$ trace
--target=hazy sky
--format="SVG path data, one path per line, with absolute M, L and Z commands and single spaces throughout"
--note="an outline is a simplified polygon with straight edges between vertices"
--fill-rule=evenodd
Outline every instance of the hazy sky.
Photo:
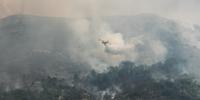
M 200 23 L 200 19 L 199 21 L 200 15 L 200 0 L 0 0 L 0 17 L 4 17 L 8 15 L 19 13 L 34 14 L 34 15 L 55 16 L 66 16 L 70 17 L 91 16 L 96 16 L 115 15 L 133 15 L 143 13 L 152 13 L 174 19 L 178 19 L 183 21 L 196 23 Z

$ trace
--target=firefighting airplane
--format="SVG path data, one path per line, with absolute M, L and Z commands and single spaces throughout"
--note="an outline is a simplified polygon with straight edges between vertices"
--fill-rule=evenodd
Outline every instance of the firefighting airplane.
M 107 40 L 107 41 L 99 39 L 100 42 L 101 40 L 101 43 L 105 46 L 106 46 L 111 43 Z

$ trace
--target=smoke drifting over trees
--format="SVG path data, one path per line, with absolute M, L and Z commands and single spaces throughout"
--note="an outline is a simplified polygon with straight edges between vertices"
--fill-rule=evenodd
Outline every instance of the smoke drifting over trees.
M 1 0 L 0 11 L 0 36 L 0 99 L 5 100 L 86 100 L 130 100 L 134 99 L 147 100 L 199 100 L 199 89 L 200 69 L 199 65 L 200 53 L 199 54 L 200 46 L 200 27 L 197 20 L 197 24 L 188 24 L 181 22 L 183 17 L 176 21 L 177 17 L 172 14 L 166 15 L 161 12 L 166 11 L 167 7 L 157 10 L 145 8 L 145 4 L 143 0 L 139 1 L 135 0 L 135 2 L 144 3 L 143 8 L 141 8 L 135 4 L 136 11 L 130 12 L 133 10 L 122 9 L 119 4 L 123 7 L 131 8 L 132 1 L 126 0 L 128 2 L 113 1 L 85 0 L 87 1 L 67 0 L 56 1 L 54 0 L 45 0 L 41 1 L 37 0 L 16 1 L 14 2 Z M 155 9 L 158 5 L 178 3 L 170 0 L 167 2 L 156 2 Z M 193 2 L 187 6 L 191 10 L 197 1 L 193 0 Z M 139 13 L 156 13 L 154 14 L 137 14 Z M 191 17 L 190 23 L 195 22 Z M 182 4 L 188 3 L 185 0 Z M 180 12 L 183 7 L 180 5 Z M 170 13 L 176 13 L 177 8 L 175 11 Z M 154 3 L 159 0 L 153 0 Z

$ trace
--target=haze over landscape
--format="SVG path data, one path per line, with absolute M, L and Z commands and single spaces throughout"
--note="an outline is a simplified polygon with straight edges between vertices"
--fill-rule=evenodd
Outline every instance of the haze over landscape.
M 199 75 L 200 68 L 199 64 L 200 56 L 200 13 L 197 12 L 200 10 L 200 0 L 151 0 L 151 2 L 146 0 L 83 0 L 85 1 L 76 0 L 0 0 L 0 99 L 5 100 L 200 100 L 200 73 Z
M 60 1 L 54 0 L 22 0 L 1 0 L 0 6 L 1 8 L 0 12 L 1 12 L 0 16 L 3 17 L 14 14 L 18 14 L 20 13 L 37 15 L 50 16 L 63 16 L 67 17 L 82 16 L 96 16 L 123 15 L 133 15 L 143 13 L 153 13 L 164 17 L 176 19 L 184 21 L 191 21 L 196 23 L 200 23 L 200 22 L 198 18 L 200 15 L 198 12 L 200 9 L 199 5 L 200 1 L 198 0 L 151 0 L 151 2 L 144 0 L 122 0 L 124 1 L 118 0 L 86 0 L 82 1 L 76 0 L 58 0 Z

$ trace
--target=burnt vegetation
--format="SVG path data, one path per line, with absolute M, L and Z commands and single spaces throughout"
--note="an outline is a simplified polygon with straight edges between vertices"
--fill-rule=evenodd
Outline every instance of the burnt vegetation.
M 195 78 L 188 74 L 183 73 L 176 67 L 178 62 L 178 61 L 173 59 L 169 59 L 164 63 L 160 63 L 150 66 L 143 66 L 145 65 L 138 66 L 131 62 L 122 62 L 119 66 L 111 67 L 105 72 L 101 73 L 96 72 L 92 70 L 88 75 L 82 76 L 78 73 L 75 74 L 70 84 L 68 80 L 57 78 L 56 77 L 42 76 L 31 81 L 31 85 L 25 86 L 17 89 L 7 90 L 3 87 L 1 87 L 0 92 L 0 99 L 3 100 L 102 100 L 100 99 L 107 100 L 200 100 L 199 92 L 200 88 L 199 83 L 195 79 Z
M 12 16 L 8 18 L 0 21 L 0 47 L 0 89 L 0 100 L 200 100 L 200 85 L 195 76 L 183 69 L 187 67 L 184 60 L 180 60 L 185 52 L 177 55 L 181 50 L 179 47 L 184 46 L 179 44 L 173 34 L 168 36 L 166 40 L 180 49 L 171 48 L 170 50 L 176 52 L 171 54 L 172 58 L 168 59 L 164 62 L 159 63 L 147 66 L 148 65 L 137 65 L 133 62 L 125 61 L 117 66 L 111 66 L 105 71 L 101 73 L 91 70 L 91 66 L 87 64 L 77 63 L 70 59 L 71 53 L 63 54 L 70 46 L 66 48 L 64 47 L 65 43 L 71 44 L 71 42 L 65 40 L 70 40 L 71 36 L 65 36 L 66 33 L 71 33 L 70 28 L 67 30 L 63 19 L 57 19 L 38 17 L 37 18 L 28 16 Z M 168 23 L 162 27 L 161 21 L 154 21 L 156 18 L 154 20 L 150 20 L 145 28 L 147 28 L 148 32 L 155 32 L 167 34 L 171 34 L 175 33 L 174 28 L 174 23 Z M 113 24 L 112 28 L 113 28 L 120 32 L 127 33 L 132 33 L 132 31 L 138 29 L 135 24 L 139 18 L 139 23 L 143 22 L 143 19 L 148 19 L 149 17 L 142 18 L 139 16 L 134 20 L 132 20 L 131 24 L 126 24 L 122 29 L 117 26 L 119 22 L 118 18 L 110 20 Z M 121 21 L 124 23 L 131 21 L 132 17 L 123 18 L 123 16 Z M 171 41 L 171 39 L 173 35 L 174 41 Z M 45 35 L 42 38 L 41 34 Z M 190 50 L 189 48 L 184 51 Z M 124 29 L 125 26 L 128 29 Z M 169 28 L 170 31 L 166 30 Z

